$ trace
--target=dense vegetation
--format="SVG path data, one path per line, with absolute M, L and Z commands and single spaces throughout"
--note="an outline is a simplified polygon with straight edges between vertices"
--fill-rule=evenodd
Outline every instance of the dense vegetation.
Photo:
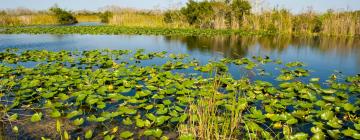
M 130 139 L 152 138 L 161 139 L 178 138 L 182 140 L 199 139 L 294 139 L 301 140 L 311 138 L 315 140 L 332 139 L 360 139 L 360 133 L 360 99 L 360 75 L 346 77 L 336 74 L 330 76 L 328 80 L 310 77 L 310 71 L 305 69 L 302 62 L 292 62 L 284 64 L 279 60 L 273 60 L 267 57 L 259 57 L 235 59 L 226 58 L 219 61 L 210 61 L 206 64 L 202 64 L 184 54 L 168 54 L 164 52 L 147 52 L 140 50 L 133 52 L 126 50 L 92 50 L 80 52 L 61 51 L 53 52 L 42 50 L 26 50 L 20 51 L 9 49 L 0 53 L 1 63 L 0 68 L 0 121 L 5 127 L 2 133 L 8 137 L 31 138 L 73 139 L 78 138 L 85 139 Z M 280 68 L 279 75 L 273 75 L 278 84 L 270 83 L 266 81 L 252 80 L 246 75 L 239 79 L 234 79 L 228 71 L 228 65 L 235 65 L 245 73 L 255 73 L 259 75 L 270 75 L 265 71 L 258 70 L 265 65 L 274 65 Z M 153 63 L 160 60 L 163 64 Z
M 63 17 L 59 19 L 66 21 L 64 23 L 75 21 L 74 17 L 83 22 L 103 22 L 112 25 L 136 27 L 176 28 L 191 28 L 214 29 L 223 29 L 244 30 L 256 32 L 264 30 L 284 34 L 304 34 L 311 35 L 316 34 L 346 36 L 356 36 L 360 34 L 360 11 L 339 11 L 329 10 L 324 13 L 317 13 L 311 10 L 298 14 L 291 13 L 286 9 L 277 9 L 265 10 L 254 12 L 253 7 L 259 9 L 259 7 L 255 7 L 246 0 L 233 0 L 219 1 L 215 0 L 209 1 L 198 1 L 190 0 L 185 6 L 179 9 L 172 9 L 168 11 L 150 10 L 139 10 L 119 8 L 115 6 L 105 7 L 102 12 L 80 11 L 64 14 L 60 14 L 57 18 Z M 54 24 L 56 17 L 52 16 L 47 12 L 40 11 L 36 12 L 27 10 L 19 10 L 22 12 L 18 12 L 4 11 L 1 12 L 0 25 L 22 25 L 45 24 Z M 67 12 L 63 10 L 59 13 Z
M 53 7 L 48 10 L 50 11 L 57 17 L 58 23 L 63 24 L 73 24 L 78 22 L 75 17 L 70 13 L 72 12 L 67 11 L 56 6 Z
M 165 13 L 164 21 L 170 23 L 186 19 L 190 25 L 201 28 L 224 29 L 262 30 L 270 30 L 274 32 L 285 33 L 317 34 L 336 35 L 348 35 L 352 36 L 360 34 L 360 11 L 348 12 L 337 12 L 330 10 L 324 14 L 320 14 L 310 11 L 299 14 L 293 14 L 285 9 L 276 9 L 268 11 L 263 11 L 260 13 L 252 13 L 251 11 L 252 5 L 246 0 L 209 1 L 196 1 L 190 0 L 179 12 L 172 10 Z M 172 14 L 173 13 L 181 13 L 181 16 Z
M 106 12 L 100 13 L 99 17 L 100 17 L 102 23 L 109 23 L 109 19 L 112 18 L 113 15 L 112 12 L 108 11 L 104 11 Z

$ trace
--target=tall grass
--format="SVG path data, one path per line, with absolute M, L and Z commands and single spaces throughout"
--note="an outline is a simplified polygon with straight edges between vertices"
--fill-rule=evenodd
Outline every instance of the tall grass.
M 188 23 L 186 21 L 182 20 L 177 20 L 171 23 L 167 23 L 165 20 L 165 15 L 163 12 L 157 11 L 145 11 L 130 9 L 126 9 L 124 10 L 112 12 L 114 13 L 112 17 L 111 19 L 110 17 L 109 24 L 111 25 L 115 25 L 131 27 L 165 27 L 182 28 L 189 27 Z
M 128 11 L 128 12 L 115 13 L 111 19 L 110 18 L 109 24 L 114 25 L 126 26 L 133 27 L 131 26 L 138 27 L 165 27 L 166 25 L 167 24 L 163 21 L 164 17 L 162 14 L 152 13 L 144 13 L 132 12 Z
M 98 15 L 77 15 L 75 16 L 78 21 L 81 22 L 100 22 L 100 19 Z
M 33 15 L 19 15 L 21 16 L 6 15 L 0 16 L 0 25 L 14 26 L 23 25 L 39 25 L 54 24 L 58 24 L 57 19 L 55 16 L 43 14 L 37 14 Z
M 242 92 L 237 92 L 228 94 L 220 93 L 219 90 L 221 86 L 219 80 L 225 77 L 215 77 L 215 80 L 205 88 L 200 91 L 200 97 L 194 102 L 190 103 L 188 111 L 189 118 L 186 124 L 179 125 L 178 129 L 180 137 L 190 137 L 195 138 L 201 140 L 224 140 L 239 139 L 242 134 L 244 120 L 242 115 L 247 106 L 246 100 L 241 97 Z M 226 96 L 234 96 L 231 98 L 226 98 Z
M 349 36 L 353 36 L 360 35 L 360 16 L 359 12 L 338 12 L 330 11 L 326 13 L 322 14 L 317 13 L 310 11 L 303 13 L 294 15 L 286 10 L 273 10 L 269 11 L 264 11 L 260 14 L 256 14 L 246 15 L 241 28 L 247 30 L 265 30 L 282 33 L 289 34 L 313 34 L 332 35 Z

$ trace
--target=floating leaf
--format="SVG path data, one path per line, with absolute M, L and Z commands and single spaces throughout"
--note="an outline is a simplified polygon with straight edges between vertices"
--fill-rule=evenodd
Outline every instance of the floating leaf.
M 50 116 L 53 118 L 57 118 L 61 116 L 61 114 L 58 110 L 54 109 L 51 113 Z
M 93 135 L 93 131 L 92 130 L 88 130 L 87 132 L 86 130 L 85 137 L 87 139 L 91 139 Z
M 78 118 L 74 120 L 73 123 L 74 125 L 78 126 L 83 124 L 84 123 L 84 119 L 82 118 Z
M 322 111 L 321 118 L 324 120 L 331 120 L 334 116 L 334 112 L 330 111 L 324 111 L 323 113 Z
M 347 103 L 343 105 L 344 109 L 347 111 L 352 111 L 356 108 L 352 105 L 353 104 Z
M 129 138 L 133 136 L 133 133 L 129 131 L 125 131 L 121 133 L 120 136 L 121 138 L 125 138 L 125 139 Z

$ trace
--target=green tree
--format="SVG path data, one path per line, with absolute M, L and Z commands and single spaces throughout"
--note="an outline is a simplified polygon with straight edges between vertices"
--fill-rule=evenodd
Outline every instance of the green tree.
M 196 2 L 193 0 L 189 0 L 189 1 L 184 8 L 181 9 L 181 13 L 185 16 L 187 20 L 190 25 L 194 25 L 200 27 L 204 27 L 206 28 L 211 27 L 211 22 L 215 13 L 212 7 L 212 3 L 207 1 L 197 2 Z
M 240 27 L 241 27 L 243 19 L 246 14 L 250 14 L 250 12 L 251 8 L 252 8 L 250 3 L 246 0 L 232 0 L 231 7 L 234 14 L 238 20 L 239 26 Z
M 59 23 L 62 24 L 73 24 L 78 22 L 77 20 L 70 12 L 60 8 L 56 5 L 52 7 L 48 10 L 55 14 L 55 16 L 56 16 Z

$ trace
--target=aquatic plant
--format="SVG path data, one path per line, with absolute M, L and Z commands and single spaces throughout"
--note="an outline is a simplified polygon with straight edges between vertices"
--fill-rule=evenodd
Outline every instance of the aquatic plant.
M 360 124 L 359 111 L 360 75 L 344 77 L 337 74 L 331 75 L 328 80 L 310 77 L 311 72 L 300 62 L 292 62 L 284 64 L 268 57 L 258 57 L 235 59 L 225 58 L 219 61 L 211 61 L 204 65 L 184 54 L 168 54 L 164 52 L 148 52 L 144 50 L 138 50 L 134 52 L 127 50 L 113 50 L 61 51 L 55 52 L 43 50 L 26 50 L 8 49 L 0 53 L 0 122 L 4 124 L 7 135 L 40 139 L 69 139 L 73 138 L 100 139 L 139 139 L 143 138 L 166 139 L 307 139 L 346 139 L 359 139 Z M 239 79 L 234 79 L 228 71 L 228 65 L 237 65 L 240 71 L 250 71 L 256 73 L 258 68 L 268 64 L 280 66 L 280 75 L 273 76 L 277 83 L 252 79 L 245 75 Z M 164 60 L 163 63 L 152 64 L 152 60 Z M 187 74 L 186 70 L 195 71 Z M 45 129 L 48 131 L 38 132 Z
M 29 27 L 25 28 L 19 27 L 7 27 L 3 30 L 0 30 L 0 33 L 11 34 L 19 34 L 23 33 L 32 34 L 129 34 L 144 35 L 142 34 L 151 35 L 169 35 L 197 36 L 202 36 L 225 35 L 275 35 L 272 33 L 265 31 L 253 32 L 249 31 L 235 30 L 224 30 L 202 29 L 185 29 L 159 28 L 137 27 L 132 27 L 110 26 L 58 26 L 56 27 Z

